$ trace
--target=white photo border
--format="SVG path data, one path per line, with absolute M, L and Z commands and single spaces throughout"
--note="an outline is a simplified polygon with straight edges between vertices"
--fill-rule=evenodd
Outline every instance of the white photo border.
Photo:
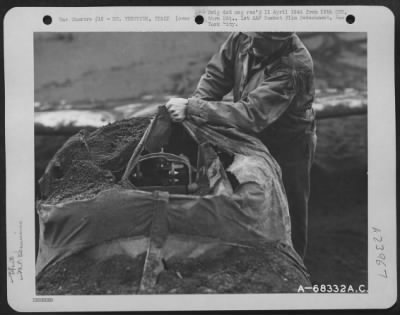
M 397 301 L 396 220 L 396 157 L 394 59 L 394 14 L 385 6 L 296 6 L 289 9 L 322 9 L 342 10 L 356 17 L 356 22 L 350 26 L 345 20 L 328 20 L 256 21 L 244 21 L 237 27 L 198 25 L 193 21 L 196 15 L 207 10 L 242 9 L 246 10 L 250 7 L 208 7 L 48 7 L 14 8 L 8 11 L 4 19 L 5 118 L 7 264 L 11 263 L 10 258 L 20 255 L 20 277 L 13 280 L 7 276 L 8 304 L 17 311 L 101 311 L 164 310 L 223 310 L 334 309 L 389 308 Z M 34 207 L 35 201 L 34 168 L 34 67 L 33 36 L 34 32 L 130 32 L 175 31 L 212 32 L 257 31 L 267 26 L 270 31 L 323 32 L 367 32 L 368 121 L 368 293 L 360 294 L 347 293 L 289 294 L 142 295 L 98 296 L 48 296 L 52 302 L 36 302 L 35 273 L 35 226 Z M 190 16 L 190 20 L 177 22 L 173 19 L 167 23 L 138 22 L 120 23 L 59 22 L 59 17 L 77 17 L 109 15 L 124 16 L 129 12 L 136 16 Z M 378 252 L 374 238 L 382 238 L 385 249 L 387 279 L 381 276 L 382 266 L 376 263 Z M 52 26 L 44 25 L 42 19 L 45 14 L 53 17 Z M 286 9 L 289 7 L 269 6 L 253 6 L 258 9 Z

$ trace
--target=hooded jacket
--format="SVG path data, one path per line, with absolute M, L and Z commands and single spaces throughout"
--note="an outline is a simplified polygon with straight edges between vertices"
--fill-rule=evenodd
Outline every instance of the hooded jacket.
M 296 34 L 291 35 L 276 52 L 264 58 L 255 57 L 251 52 L 250 38 L 242 33 L 232 33 L 222 45 L 218 53 L 213 56 L 200 80 L 193 96 L 188 100 L 187 115 L 198 122 L 232 127 L 256 136 L 261 139 L 264 144 L 278 155 L 283 155 L 284 160 L 301 158 L 301 156 L 293 156 L 287 146 L 314 129 L 314 113 L 312 109 L 312 103 L 314 98 L 313 65 L 312 59 L 308 51 Z M 222 101 L 223 97 L 231 91 L 233 95 L 233 101 Z

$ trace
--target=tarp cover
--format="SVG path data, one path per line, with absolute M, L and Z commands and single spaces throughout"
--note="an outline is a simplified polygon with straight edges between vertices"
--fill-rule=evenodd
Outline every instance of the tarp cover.
M 47 267 L 75 253 L 110 242 L 132 238 L 150 237 L 160 249 L 168 237 L 177 236 L 191 241 L 197 237 L 214 238 L 216 242 L 249 243 L 257 241 L 281 242 L 291 247 L 290 221 L 287 201 L 281 178 L 280 168 L 267 149 L 258 139 L 234 129 L 208 125 L 198 121 L 185 120 L 182 124 L 186 131 L 203 149 L 205 172 L 208 178 L 209 192 L 203 195 L 184 195 L 172 194 L 162 191 L 146 192 L 117 183 L 112 187 L 98 193 L 95 197 L 85 200 L 66 201 L 53 204 L 42 202 L 38 204 L 38 210 L 40 225 L 40 236 L 36 270 L 38 275 Z M 165 113 L 165 108 L 161 108 L 149 127 L 145 147 L 149 152 L 158 150 L 163 142 L 175 140 L 169 139 L 171 124 Z M 234 156 L 233 163 L 225 170 L 215 154 L 209 154 L 210 150 L 215 153 L 212 148 L 217 148 Z M 232 172 L 240 184 L 233 190 L 226 187 L 225 171 Z

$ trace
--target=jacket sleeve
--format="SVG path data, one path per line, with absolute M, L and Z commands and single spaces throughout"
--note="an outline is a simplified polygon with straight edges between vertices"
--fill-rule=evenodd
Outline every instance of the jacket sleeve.
M 220 100 L 233 88 L 234 72 L 235 43 L 237 38 L 237 33 L 231 33 L 227 39 L 222 45 L 217 53 L 212 58 L 207 65 L 204 73 L 201 78 L 193 95 L 193 97 L 205 100 L 212 100 L 216 101 Z
M 243 98 L 236 102 L 212 101 L 207 101 L 195 98 L 189 98 L 188 102 L 187 113 L 188 117 L 194 120 L 198 123 L 203 123 L 207 122 L 214 125 L 221 125 L 229 127 L 234 127 L 250 133 L 258 133 L 267 127 L 279 118 L 287 109 L 292 102 L 296 92 L 296 72 L 288 67 L 279 69 L 264 78 L 264 82 Z

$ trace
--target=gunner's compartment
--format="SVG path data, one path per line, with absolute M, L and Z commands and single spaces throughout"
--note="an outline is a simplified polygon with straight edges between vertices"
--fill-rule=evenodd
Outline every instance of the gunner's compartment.
M 158 190 L 178 194 L 192 194 L 199 188 L 195 182 L 197 178 L 198 145 L 187 133 L 184 129 L 181 124 L 172 123 L 168 131 L 169 135 L 167 141 L 165 141 L 158 152 L 150 152 L 145 149 L 141 153 L 133 170 L 129 177 L 129 181 L 136 187 L 141 190 L 150 191 Z
M 141 153 L 136 159 L 136 163 L 127 179 L 138 189 L 146 191 L 166 191 L 170 193 L 181 194 L 191 194 L 204 195 L 211 192 L 210 181 L 210 172 L 207 165 L 210 165 L 210 161 L 216 159 L 220 160 L 222 168 L 226 170 L 232 162 L 234 158 L 233 154 L 225 152 L 213 146 L 206 144 L 207 150 L 204 145 L 199 145 L 193 138 L 189 136 L 182 124 L 171 123 L 167 131 L 159 136 L 159 146 L 151 146 L 156 149 L 151 152 L 145 147 Z M 232 187 L 236 187 L 238 183 L 232 174 L 227 174 Z

